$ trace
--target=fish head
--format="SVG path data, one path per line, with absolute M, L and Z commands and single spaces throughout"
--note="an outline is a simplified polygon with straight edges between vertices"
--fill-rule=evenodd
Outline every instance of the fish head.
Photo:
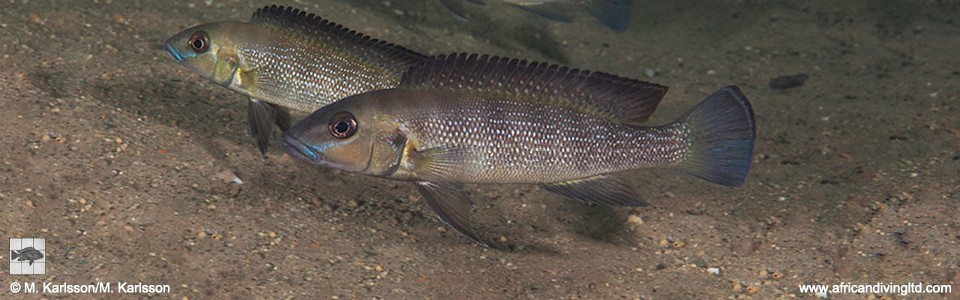
M 199 25 L 185 30 L 173 36 L 166 41 L 164 46 L 166 50 L 175 60 L 201 75 L 221 85 L 228 87 L 237 79 L 235 75 L 240 71 L 241 62 L 238 54 L 238 38 L 236 32 L 243 32 L 239 27 L 245 25 L 241 23 L 221 22 Z
M 383 110 L 377 109 L 377 105 L 361 101 L 371 93 L 366 93 L 344 99 L 322 108 L 293 126 L 283 134 L 282 143 L 284 150 L 292 156 L 310 163 L 361 174 L 387 177 L 397 171 L 406 146 L 407 140 L 395 118 Z

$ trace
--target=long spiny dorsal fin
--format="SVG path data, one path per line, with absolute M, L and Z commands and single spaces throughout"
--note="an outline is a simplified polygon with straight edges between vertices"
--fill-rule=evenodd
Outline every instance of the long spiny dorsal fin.
M 295 8 L 273 5 L 261 8 L 254 12 L 251 19 L 252 23 L 267 25 L 279 30 L 301 35 L 307 38 L 313 39 L 322 44 L 337 47 L 363 57 L 379 61 L 385 66 L 393 68 L 396 72 L 401 73 L 411 66 L 425 59 L 423 55 L 400 46 L 373 38 L 320 17 Z
M 460 53 L 433 56 L 408 70 L 401 83 L 401 87 L 422 88 L 438 88 L 473 92 L 522 100 L 543 101 L 547 104 L 569 107 L 583 112 L 595 114 L 615 121 L 633 124 L 645 122 L 655 110 L 668 87 L 652 83 L 620 77 L 606 73 L 575 69 L 541 62 L 532 62 L 495 56 Z

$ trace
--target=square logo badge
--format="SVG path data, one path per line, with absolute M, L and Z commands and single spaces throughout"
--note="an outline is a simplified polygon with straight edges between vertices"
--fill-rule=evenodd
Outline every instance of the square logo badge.
M 45 265 L 46 261 L 45 242 L 45 238 L 10 238 L 10 274 L 29 275 L 34 275 L 45 274 Z

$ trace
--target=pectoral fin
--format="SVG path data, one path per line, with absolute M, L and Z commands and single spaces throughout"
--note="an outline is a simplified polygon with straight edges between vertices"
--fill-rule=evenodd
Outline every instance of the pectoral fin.
M 284 108 L 262 101 L 251 98 L 249 103 L 248 118 L 248 127 L 249 133 L 255 140 L 261 154 L 265 156 L 266 151 L 274 124 L 284 131 L 290 128 L 291 120 L 289 112 Z
M 593 203 L 602 204 L 610 206 L 648 206 L 647 202 L 640 199 L 633 189 L 620 180 L 614 177 L 605 175 L 597 176 L 563 182 L 551 183 L 541 185 L 548 191 L 586 202 Z
M 417 151 L 411 157 L 411 161 L 414 165 L 418 166 L 416 172 L 423 178 L 427 178 L 430 180 L 455 180 L 458 176 L 458 170 L 462 167 L 464 162 L 469 160 L 469 151 L 462 147 L 451 146 L 447 147 L 439 147 L 426 149 Z
M 258 69 L 238 69 L 238 76 L 239 80 L 238 87 L 250 93 L 261 94 L 265 93 L 268 94 L 274 94 L 281 89 L 280 86 L 281 81 L 273 77 L 269 76 L 267 72 L 262 72 Z M 272 95 L 275 97 L 279 97 L 281 95 Z
M 426 203 L 437 215 L 439 219 L 462 234 L 476 242 L 484 246 L 489 246 L 479 235 L 477 235 L 470 224 L 469 211 L 469 199 L 465 192 L 461 189 L 450 183 L 439 183 L 424 181 L 416 182 L 417 189 L 421 192 Z

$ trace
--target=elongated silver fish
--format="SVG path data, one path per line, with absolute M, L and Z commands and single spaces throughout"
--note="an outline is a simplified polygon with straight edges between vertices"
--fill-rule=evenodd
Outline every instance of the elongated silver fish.
M 398 46 L 374 39 L 313 15 L 293 8 L 278 6 L 267 6 L 256 11 L 249 22 L 223 22 L 204 24 L 184 30 L 166 41 L 165 48 L 174 59 L 212 81 L 249 97 L 249 132 L 256 139 L 260 153 L 265 153 L 273 124 L 277 124 L 283 131 L 290 125 L 288 109 L 306 112 L 312 112 L 327 104 L 351 95 L 373 90 L 395 87 L 400 83 L 401 77 L 408 68 L 424 59 L 422 55 Z
M 656 167 L 676 169 L 718 184 L 736 186 L 743 182 L 750 166 L 755 136 L 753 110 L 738 88 L 732 86 L 721 89 L 671 124 L 654 127 L 637 126 L 650 116 L 666 90 L 663 86 L 608 75 L 495 57 L 456 55 L 430 59 L 422 66 L 410 70 L 399 88 L 370 92 L 349 97 L 320 109 L 285 132 L 282 145 L 291 155 L 311 163 L 362 174 L 415 182 L 427 203 L 443 221 L 479 243 L 484 241 L 470 226 L 463 204 L 466 196 L 456 187 L 458 183 L 541 183 L 546 190 L 584 201 L 615 206 L 639 206 L 647 204 L 629 186 L 610 174 L 639 168 Z
M 575 4 L 583 7 L 599 21 L 615 31 L 620 32 L 624 31 L 628 28 L 632 11 L 632 0 L 497 0 L 497 1 L 511 4 L 528 11 L 552 20 L 564 22 L 571 22 L 571 18 L 553 5 L 557 4 Z M 460 18 L 466 19 L 466 15 L 463 7 L 463 0 L 439 0 L 442 4 Z M 477 4 L 485 4 L 480 0 L 466 0 Z

